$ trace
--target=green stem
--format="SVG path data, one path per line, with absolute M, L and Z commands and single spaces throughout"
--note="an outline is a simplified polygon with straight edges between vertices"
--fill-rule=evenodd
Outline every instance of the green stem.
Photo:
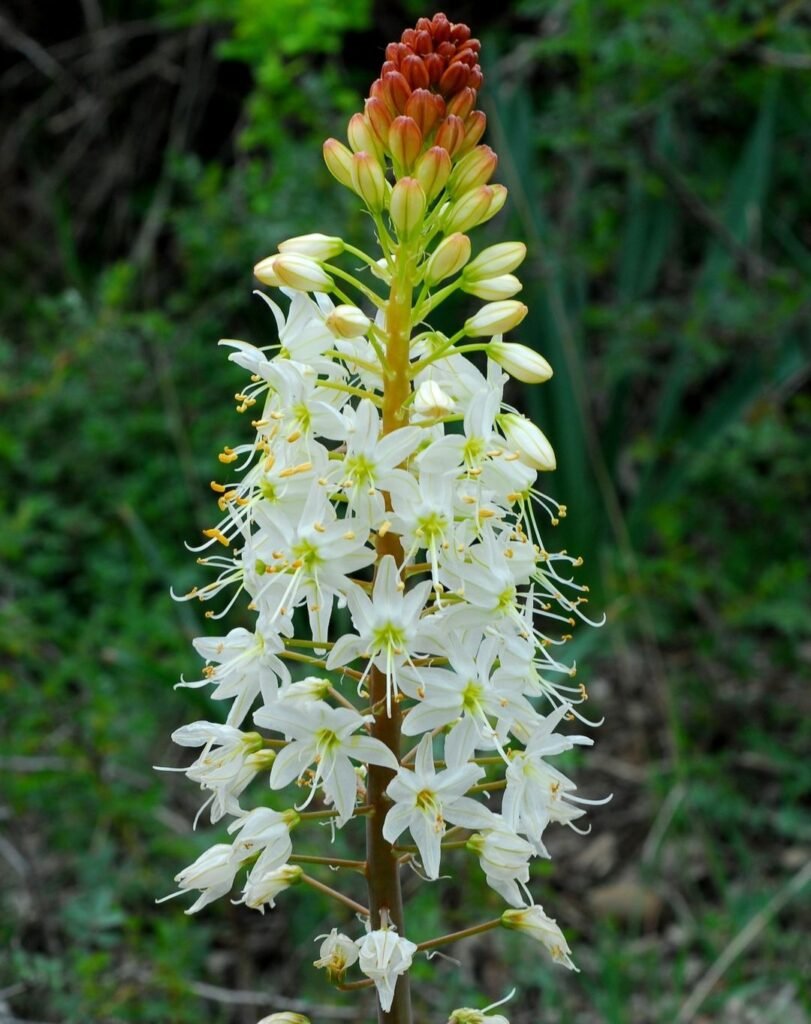
M 418 950 L 423 951 L 428 950 L 479 934 L 492 930 L 502 925 L 501 917 L 457 932 L 447 934 L 425 942 L 418 944 Z
M 366 862 L 362 861 L 311 855 L 306 855 L 292 854 L 289 859 L 291 863 L 306 864 L 315 864 L 324 865 L 332 867 L 342 867 L 360 871 L 365 873 L 366 867 Z
M 369 916 L 369 910 L 349 897 L 334 889 L 305 874 L 302 874 L 300 881 L 340 902 L 354 910 L 355 912 L 365 916 Z

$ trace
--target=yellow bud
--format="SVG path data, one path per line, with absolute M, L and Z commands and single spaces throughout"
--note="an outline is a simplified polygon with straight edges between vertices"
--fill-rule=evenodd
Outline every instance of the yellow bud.
M 332 278 L 324 271 L 314 259 L 293 252 L 289 253 L 282 252 L 277 256 L 273 268 L 276 275 L 283 284 L 298 291 L 317 291 L 322 292 L 329 291 L 333 284 Z
M 420 231 L 422 227 L 427 204 L 426 195 L 421 185 L 415 178 L 403 177 L 394 186 L 391 196 L 389 209 L 391 220 L 399 237 L 405 240 L 415 237 Z
M 496 153 L 489 146 L 477 146 L 459 160 L 453 169 L 448 185 L 449 192 L 454 196 L 458 196 L 488 183 L 495 171 L 498 161 Z
M 328 138 L 323 145 L 323 154 L 325 162 L 331 174 L 343 185 L 354 190 L 352 174 L 352 152 L 335 138 Z
M 431 255 L 426 266 L 424 278 L 426 284 L 430 287 L 459 272 L 465 265 L 470 258 L 471 248 L 470 239 L 464 234 L 457 232 L 445 238 Z
M 362 336 L 367 332 L 371 324 L 369 318 L 359 309 L 352 305 L 338 305 L 326 318 L 325 323 L 328 329 L 336 336 L 348 339 Z
M 425 191 L 428 202 L 432 202 L 444 189 L 451 173 L 452 164 L 450 155 L 447 150 L 439 146 L 433 146 L 420 156 L 414 168 L 413 175 L 420 183 Z
M 487 221 L 500 210 L 506 201 L 507 191 L 503 185 L 482 185 L 475 189 L 468 191 L 452 204 L 444 216 L 443 229 L 446 234 L 455 231 L 466 231 Z
M 366 151 L 372 153 L 380 160 L 383 155 L 382 147 L 365 116 L 360 113 L 356 113 L 350 119 L 347 130 L 348 139 L 352 152 Z
M 383 170 L 374 155 L 366 151 L 360 151 L 352 156 L 352 185 L 372 212 L 381 212 L 385 204 L 386 192 L 386 183 Z

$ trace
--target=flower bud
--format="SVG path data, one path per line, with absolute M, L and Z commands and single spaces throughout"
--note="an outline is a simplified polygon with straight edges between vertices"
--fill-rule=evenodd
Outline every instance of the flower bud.
M 523 287 L 519 279 L 509 273 L 497 277 L 474 281 L 464 281 L 462 287 L 464 291 L 486 301 L 495 301 L 507 299 L 518 293 Z
M 454 95 L 447 105 L 447 113 L 455 115 L 459 117 L 464 121 L 472 111 L 476 101 L 477 95 L 474 89 L 467 86 Z
M 312 258 L 316 260 L 328 260 L 339 255 L 344 251 L 345 243 L 340 237 L 326 235 L 319 233 L 306 234 L 288 239 L 279 244 L 278 248 L 281 253 L 294 253 Z
M 406 171 L 410 170 L 420 154 L 423 143 L 423 137 L 417 123 L 413 118 L 405 116 L 398 116 L 393 121 L 388 132 L 388 146 L 395 164 Z
M 399 114 L 403 114 L 412 89 L 404 75 L 396 71 L 385 73 L 382 80 L 383 86 L 383 97 L 395 117 Z
M 255 277 L 264 284 L 275 287 L 281 287 L 283 283 L 275 271 L 275 266 L 280 254 L 278 253 L 259 261 L 254 267 L 253 272 Z
M 454 115 L 450 115 L 443 122 L 437 132 L 435 144 L 447 150 L 451 158 L 455 155 L 464 138 L 464 124 L 460 118 Z
M 448 185 L 449 191 L 453 196 L 458 196 L 488 183 L 495 171 L 498 161 L 496 153 L 489 146 L 478 146 L 458 161 L 454 168 Z
M 297 1013 L 287 1011 L 274 1013 L 261 1019 L 257 1024 L 311 1024 L 310 1018 Z
M 350 119 L 347 129 L 348 138 L 352 152 L 366 151 L 372 153 L 381 160 L 382 154 L 382 145 L 364 115 L 356 112 Z
M 416 236 L 420 231 L 423 225 L 427 202 L 424 190 L 416 178 L 404 177 L 395 184 L 391 196 L 389 209 L 391 220 L 400 239 L 408 240 Z
M 470 240 L 466 235 L 457 232 L 445 238 L 431 255 L 427 263 L 424 276 L 425 283 L 430 287 L 459 272 L 465 265 L 470 258 L 471 248 Z
M 450 176 L 452 165 L 450 155 L 443 147 L 433 146 L 420 156 L 416 163 L 413 173 L 414 177 L 419 181 L 425 191 L 428 202 L 432 202 L 443 190 Z
M 392 285 L 392 275 L 386 257 L 382 257 L 369 266 L 370 271 L 374 277 L 388 285 Z
M 328 169 L 338 182 L 349 188 L 354 188 L 352 176 L 352 152 L 335 138 L 328 138 L 323 145 L 323 156 Z
M 314 259 L 294 252 L 288 253 L 279 253 L 272 268 L 282 284 L 299 291 L 317 291 L 322 292 L 329 291 L 333 285 L 332 279 L 320 266 Z
M 414 412 L 425 418 L 436 419 L 451 414 L 454 408 L 454 402 L 434 380 L 426 380 L 421 383 L 416 391 L 414 401 Z
M 365 101 L 365 113 L 371 128 L 381 147 L 386 148 L 388 144 L 388 132 L 393 118 L 386 105 L 380 98 L 371 97 Z
M 543 944 L 549 951 L 554 960 L 573 970 L 578 970 L 569 957 L 570 950 L 561 930 L 555 921 L 547 916 L 540 905 L 535 905 L 522 910 L 512 909 L 503 912 L 501 922 L 503 927 L 523 932 Z
M 406 115 L 412 118 L 419 128 L 423 138 L 427 137 L 433 130 L 444 112 L 444 102 L 441 97 L 434 95 L 426 88 L 418 88 L 413 91 L 406 105 Z M 435 101 L 439 100 L 439 104 Z
M 512 377 L 525 383 L 533 384 L 547 381 L 553 374 L 552 368 L 545 358 L 527 346 L 517 343 L 506 343 L 499 338 L 493 340 L 487 348 L 487 356 L 506 370 Z
M 507 1018 L 500 1014 L 493 1015 L 489 1014 L 485 1011 L 481 1011 L 469 1008 L 460 1008 L 452 1012 L 447 1024 L 509 1024 Z
M 243 901 L 249 908 L 262 910 L 266 903 L 273 907 L 275 903 L 275 897 L 292 885 L 299 882 L 303 873 L 302 867 L 295 865 L 287 865 L 267 871 L 262 870 L 261 856 L 254 868 L 249 874 L 243 892 Z
M 465 322 L 464 328 L 467 335 L 471 337 L 491 336 L 505 333 L 519 324 L 524 318 L 528 311 L 528 307 L 519 301 L 510 300 L 487 303 Z
M 480 141 L 486 128 L 486 115 L 481 110 L 473 110 L 465 121 L 464 136 L 457 149 L 457 156 L 462 156 L 472 150 Z
M 369 319 L 358 307 L 351 305 L 339 305 L 326 317 L 325 322 L 328 329 L 337 337 L 348 339 L 364 336 L 372 323 Z
M 518 267 L 526 256 L 526 246 L 520 242 L 507 242 L 496 244 L 485 249 L 466 267 L 464 275 L 466 281 L 475 281 L 510 273 Z
M 550 471 L 556 469 L 556 461 L 554 452 L 546 437 L 537 426 L 524 416 L 516 413 L 506 413 L 498 416 L 497 421 L 509 445 L 518 455 L 520 461 L 534 469 L 542 471 Z
M 380 212 L 384 208 L 386 193 L 386 182 L 382 168 L 374 155 L 364 151 L 355 153 L 352 159 L 352 185 L 372 212 Z
M 451 205 L 445 216 L 443 226 L 445 233 L 449 233 L 453 231 L 466 231 L 488 220 L 500 210 L 506 199 L 506 189 L 500 185 L 483 185 L 478 188 L 465 193 Z

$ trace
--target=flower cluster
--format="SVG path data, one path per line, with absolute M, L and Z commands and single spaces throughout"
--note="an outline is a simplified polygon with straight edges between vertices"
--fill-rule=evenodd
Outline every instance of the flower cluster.
M 587 694 L 558 652 L 583 612 L 587 591 L 570 574 L 580 560 L 546 547 L 542 529 L 566 511 L 537 487 L 538 474 L 555 468 L 553 448 L 539 428 L 504 401 L 509 376 L 531 384 L 548 380 L 553 370 L 533 349 L 503 338 L 525 319 L 516 270 L 526 255 L 523 243 L 507 241 L 474 253 L 468 233 L 503 207 L 507 189 L 491 182 L 498 159 L 480 142 L 486 118 L 474 108 L 482 76 L 470 30 L 436 14 L 391 44 L 365 108 L 349 122 L 348 146 L 330 138 L 323 152 L 336 180 L 359 195 L 374 222 L 382 258 L 323 233 L 290 238 L 254 268 L 259 281 L 284 295 L 286 309 L 262 293 L 276 324 L 278 341 L 261 348 L 237 339 L 221 342 L 250 377 L 236 398 L 239 412 L 249 412 L 254 435 L 219 455 L 225 480 L 212 482 L 221 514 L 197 551 L 215 577 L 184 597 L 215 604 L 205 615 L 218 620 L 241 599 L 252 624 L 194 642 L 206 665 L 200 678 L 180 685 L 212 688 L 211 697 L 228 703 L 225 725 L 199 721 L 176 731 L 174 741 L 201 751 L 185 773 L 202 788 L 212 823 L 228 816 L 231 843 L 217 843 L 177 876 L 179 891 L 198 893 L 189 914 L 230 891 L 240 877 L 242 903 L 264 912 L 291 884 L 312 884 L 350 906 L 367 924 L 356 939 L 332 929 L 314 962 L 339 984 L 353 967 L 375 986 L 383 1012 L 389 1011 L 415 955 L 441 943 L 406 939 L 399 893 L 399 871 L 411 868 L 436 881 L 448 850 L 462 847 L 477 858 L 487 882 L 510 907 L 499 918 L 468 933 L 498 924 L 534 936 L 563 966 L 573 967 L 562 931 L 535 901 L 528 886 L 532 859 L 549 857 L 543 838 L 549 823 L 575 824 L 588 802 L 548 759 L 592 739 L 559 731 Z M 362 817 L 369 820 L 372 837 L 363 861 L 295 853 L 290 833 L 320 819 L 339 829 Z M 450 337 L 431 327 L 430 316 L 459 290 L 483 302 Z M 366 875 L 369 908 L 313 877 L 319 863 Z M 273 808 L 243 795 L 257 775 L 270 789 Z M 470 1010 L 458 1010 L 452 1021 L 505 1020 Z

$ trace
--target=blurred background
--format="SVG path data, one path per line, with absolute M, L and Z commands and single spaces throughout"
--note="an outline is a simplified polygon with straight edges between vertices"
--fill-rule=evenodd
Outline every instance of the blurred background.
M 581 975 L 561 971 L 533 945 L 493 932 L 417 968 L 418 1019 L 439 1022 L 457 1005 L 483 1006 L 519 986 L 506 1012 L 513 1024 L 803 1023 L 811 1019 L 808 940 L 811 839 L 809 540 L 811 421 L 811 12 L 803 2 L 758 0 L 512 0 L 444 6 L 482 38 L 488 137 L 511 195 L 506 211 L 473 237 L 477 244 L 524 238 L 531 254 L 521 273 L 531 314 L 515 338 L 539 349 L 557 370 L 550 384 L 511 396 L 541 424 L 557 450 L 560 469 L 544 483 L 570 511 L 555 533 L 561 546 L 586 557 L 583 573 L 608 624 L 574 639 L 594 718 L 606 716 L 594 749 L 565 763 L 587 797 L 615 796 L 591 814 L 592 836 L 551 828 L 552 863 L 537 866 L 536 896 L 567 931 Z M 333 994 L 312 968 L 313 939 L 341 917 L 311 892 L 291 892 L 265 918 L 221 900 L 190 920 L 179 901 L 155 907 L 177 872 L 220 836 L 211 826 L 190 832 L 200 792 L 182 776 L 156 774 L 151 766 L 186 763 L 167 737 L 182 722 L 221 715 L 202 691 L 173 691 L 181 671 L 196 679 L 199 663 L 188 641 L 205 630 L 198 608 L 169 600 L 202 578 L 183 544 L 212 522 L 216 452 L 248 435 L 230 400 L 244 379 L 215 343 L 222 336 L 271 343 L 273 320 L 252 294 L 251 266 L 286 236 L 318 230 L 364 241 L 368 226 L 322 165 L 319 144 L 359 108 L 388 42 L 430 9 L 405 0 L 69 0 L 58 4 L 7 3 L 0 15 L 0 234 L 1 571 L 0 580 L 0 1020 L 62 1024 L 250 1024 L 274 1010 L 297 1009 L 319 1022 L 373 1019 L 369 1002 Z M 421 938 L 500 911 L 474 862 L 457 857 L 452 880 L 414 889 L 408 917 Z

